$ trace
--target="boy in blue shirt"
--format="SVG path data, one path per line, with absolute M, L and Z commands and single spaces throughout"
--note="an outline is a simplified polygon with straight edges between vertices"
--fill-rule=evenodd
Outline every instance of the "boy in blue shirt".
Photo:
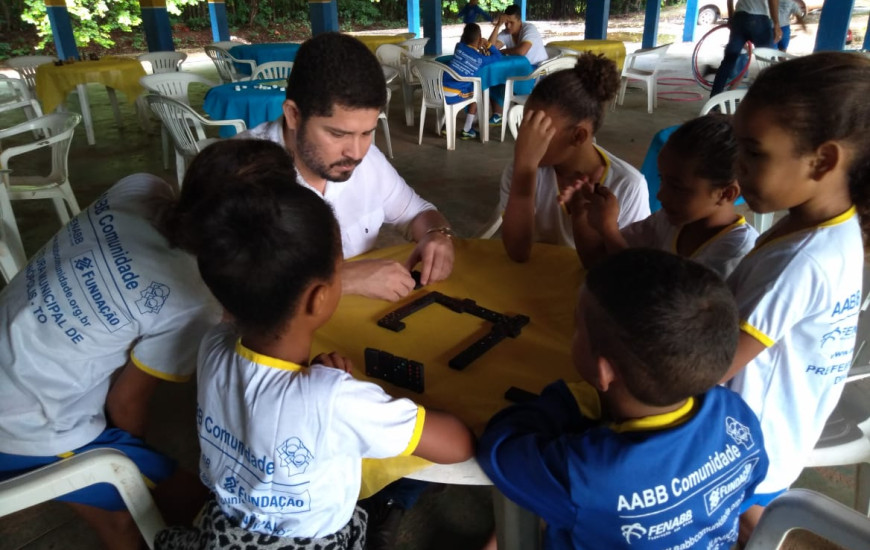
M 575 366 L 585 382 L 569 384 L 561 380 L 548 386 L 537 400 L 503 410 L 491 420 L 479 442 L 478 461 L 493 483 L 510 499 L 540 515 L 547 523 L 546 548 L 730 548 L 737 542 L 739 514 L 753 503 L 754 488 L 764 477 L 769 466 L 757 417 L 736 393 L 716 385 L 732 362 L 738 339 L 737 309 L 729 289 L 710 269 L 689 260 L 653 249 L 626 249 L 591 268 L 579 296 L 572 353 Z
M 476 23 L 478 15 L 482 17 L 488 22 L 492 22 L 492 17 L 478 6 L 478 0 L 471 0 L 457 13 L 458 17 L 462 19 L 464 23 L 469 24 Z
M 480 27 L 474 23 L 469 23 L 464 28 L 460 43 L 456 45 L 453 57 L 448 66 L 461 76 L 476 76 L 480 68 L 501 58 L 502 54 L 499 50 L 482 39 Z M 454 104 L 473 96 L 473 83 L 457 81 L 446 73 L 443 78 L 443 87 L 447 104 Z M 479 134 L 472 128 L 477 110 L 477 105 L 473 103 L 468 107 L 464 128 L 460 135 L 460 139 L 469 140 L 478 138 Z

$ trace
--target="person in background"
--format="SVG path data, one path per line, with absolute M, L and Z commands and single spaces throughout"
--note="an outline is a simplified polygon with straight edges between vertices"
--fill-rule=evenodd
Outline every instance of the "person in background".
M 466 24 L 476 23 L 478 16 L 489 22 L 493 21 L 492 17 L 485 11 L 479 7 L 479 0 L 469 0 L 467 4 L 458 12 L 457 16 Z
M 776 45 L 779 50 L 785 52 L 790 42 L 791 32 L 791 18 L 793 15 L 806 33 L 807 28 L 804 19 L 801 7 L 793 0 L 779 0 L 779 22 L 782 35 Z
M 541 35 L 533 24 L 521 21 L 521 8 L 517 5 L 510 5 L 494 22 L 494 27 L 488 42 L 494 45 L 506 55 L 521 55 L 526 57 L 533 67 L 547 60 L 548 56 Z M 494 107 L 494 113 L 488 122 L 492 125 L 500 125 L 502 121 L 502 106 L 497 103 Z M 499 32 L 503 24 L 504 30 Z
M 501 58 L 501 52 L 494 46 L 489 45 L 482 39 L 480 27 L 475 23 L 469 23 L 464 28 L 460 43 L 456 45 L 453 56 L 449 64 L 450 68 L 461 76 L 476 76 L 482 67 Z M 443 86 L 447 104 L 457 103 L 473 95 L 473 83 L 457 81 L 448 74 L 444 74 L 443 81 Z M 473 125 L 477 111 L 477 104 L 473 103 L 468 106 L 464 127 L 460 135 L 460 139 L 465 140 L 475 139 L 479 137 L 478 132 L 473 129 Z
M 779 21 L 778 0 L 737 0 L 736 8 L 733 0 L 727 0 L 730 33 L 729 40 L 725 48 L 723 61 L 717 70 L 711 90 L 711 97 L 723 91 L 730 78 L 745 43 L 749 40 L 756 47 L 773 47 L 781 38 L 782 32 Z

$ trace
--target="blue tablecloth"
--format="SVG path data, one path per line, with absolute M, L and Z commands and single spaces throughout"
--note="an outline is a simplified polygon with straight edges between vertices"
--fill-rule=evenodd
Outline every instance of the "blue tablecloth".
M 533 72 L 533 67 L 525 56 L 504 56 L 497 61 L 483 66 L 479 71 L 478 75 L 481 79 L 482 89 L 490 89 L 490 97 L 499 103 L 503 104 L 504 92 L 504 85 L 509 77 L 525 76 Z M 515 84 L 514 95 L 523 95 L 530 94 L 535 81 L 523 81 Z M 451 54 L 436 58 L 436 61 L 445 64 L 449 64 L 453 57 Z
M 508 77 L 525 76 L 532 72 L 533 68 L 527 58 L 523 56 L 503 56 L 502 58 L 481 68 L 478 75 L 481 79 L 483 89 L 489 88 L 500 85 L 504 85 Z M 519 82 L 515 87 L 515 93 L 521 95 L 530 93 L 534 83 L 532 80 L 525 82 Z M 447 55 L 436 58 L 436 61 L 445 64 L 449 64 L 453 57 L 452 55 Z
M 283 84 L 278 85 L 271 81 L 257 81 L 230 83 L 214 87 L 209 90 L 204 100 L 203 109 L 213 120 L 243 119 L 249 128 L 252 128 L 264 122 L 278 119 L 282 114 L 282 105 L 286 96 Z M 222 128 L 219 134 L 223 137 L 230 137 L 236 132 L 231 128 Z
M 301 45 L 297 43 L 266 43 L 262 44 L 239 45 L 232 47 L 229 51 L 230 55 L 238 59 L 243 59 L 255 61 L 258 65 L 275 61 L 294 61 L 297 52 Z M 237 70 L 244 74 L 251 74 L 250 67 L 245 64 L 236 64 Z

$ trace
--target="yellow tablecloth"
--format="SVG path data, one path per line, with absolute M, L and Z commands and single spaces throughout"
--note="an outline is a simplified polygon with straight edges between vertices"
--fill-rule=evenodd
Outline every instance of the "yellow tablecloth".
M 139 83 L 140 77 L 146 74 L 140 62 L 134 59 L 114 57 L 105 57 L 97 61 L 78 61 L 74 63 L 57 66 L 51 63 L 40 65 L 36 72 L 36 95 L 41 102 L 45 112 L 53 111 L 77 85 L 92 82 L 99 83 L 124 93 L 129 103 L 133 103 L 143 90 Z
M 406 34 L 399 34 L 397 35 L 352 35 L 362 42 L 374 53 L 381 44 L 398 44 L 407 40 Z
M 625 45 L 622 41 L 614 40 L 593 40 L 556 41 L 550 42 L 546 45 L 567 48 L 579 52 L 591 52 L 597 54 L 603 54 L 608 58 L 613 60 L 617 65 L 617 69 L 621 72 L 626 55 Z
M 570 359 L 574 307 L 582 273 L 575 250 L 564 247 L 535 244 L 530 261 L 523 264 L 513 262 L 507 257 L 500 240 L 457 240 L 455 267 L 449 280 L 422 288 L 396 304 L 354 296 L 343 297 L 335 315 L 316 335 L 312 353 L 338 351 L 351 359 L 355 366 L 355 376 L 365 380 L 364 348 L 372 347 L 424 363 L 425 393 L 418 394 L 375 379 L 370 380 L 381 385 L 392 395 L 408 397 L 425 406 L 454 413 L 479 434 L 493 415 L 510 404 L 503 396 L 508 387 L 515 386 L 537 393 L 555 379 L 578 380 Z M 492 324 L 467 313 L 457 314 L 435 303 L 405 319 L 406 328 L 398 333 L 377 326 L 376 320 L 428 291 L 438 291 L 452 297 L 474 299 L 480 306 L 506 314 L 525 314 L 531 319 L 517 339 L 507 338 L 460 372 L 447 366 L 449 359 L 488 332 Z M 362 497 L 372 494 L 391 481 L 427 466 L 427 461 L 414 457 L 398 457 L 393 459 L 364 461 Z M 364 258 L 389 258 L 404 262 L 412 249 L 411 244 L 370 252 Z

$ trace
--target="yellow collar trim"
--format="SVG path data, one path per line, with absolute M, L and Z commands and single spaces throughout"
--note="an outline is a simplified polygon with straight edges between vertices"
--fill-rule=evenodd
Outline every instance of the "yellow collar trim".
M 258 353 L 244 346 L 241 342 L 241 337 L 236 341 L 235 352 L 243 358 L 260 365 L 281 370 L 294 371 L 299 371 L 303 368 L 298 364 Z
M 739 216 L 738 220 L 729 225 L 724 227 L 717 233 L 694 250 L 688 257 L 690 260 L 696 258 L 705 248 L 709 246 L 717 240 L 723 237 L 729 233 L 735 228 L 746 224 L 746 220 L 743 216 Z M 677 248 L 678 240 L 685 226 L 681 226 L 675 234 L 672 244 L 672 252 L 677 255 Z
M 682 424 L 691 418 L 695 403 L 694 398 L 690 397 L 686 401 L 681 407 L 671 412 L 634 419 L 618 423 L 612 423 L 608 426 L 618 433 L 629 431 L 642 431 L 662 429 L 675 427 Z
M 835 226 L 843 223 L 849 220 L 858 214 L 854 205 L 844 212 L 828 220 L 822 222 L 816 226 L 803 229 L 764 241 L 761 236 L 755 246 L 746 256 L 750 256 L 760 249 L 768 245 L 782 241 L 802 232 L 815 230 L 816 229 Z

